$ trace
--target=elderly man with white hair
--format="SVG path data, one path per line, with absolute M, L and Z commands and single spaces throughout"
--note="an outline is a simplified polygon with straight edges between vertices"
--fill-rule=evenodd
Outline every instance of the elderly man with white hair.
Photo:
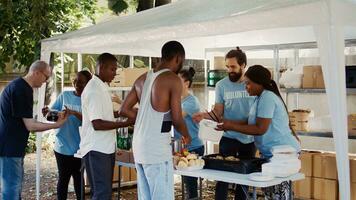
M 0 179 L 1 191 L 0 199 L 7 200 L 16 200 L 21 199 L 21 193 L 24 169 L 23 166 L 23 162 L 28 139 L 30 131 L 43 131 L 60 127 L 64 123 L 68 116 L 61 116 L 56 123 L 42 123 L 33 118 L 33 89 L 38 88 L 49 79 L 52 73 L 52 68 L 45 61 L 35 61 L 30 67 L 29 72 L 23 77 L 17 78 L 8 84 L 3 91 L 0 97 Z

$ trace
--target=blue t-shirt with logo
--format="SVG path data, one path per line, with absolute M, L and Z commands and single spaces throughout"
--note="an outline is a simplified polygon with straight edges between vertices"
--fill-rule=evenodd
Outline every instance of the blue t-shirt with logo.
M 223 104 L 224 108 L 224 112 L 223 117 L 230 120 L 243 120 L 247 121 L 250 108 L 255 98 L 251 96 L 250 97 L 245 88 L 245 83 L 237 82 L 231 82 L 228 77 L 221 80 L 216 84 L 215 95 L 216 95 L 215 100 L 215 104 Z M 250 143 L 254 141 L 253 136 L 246 135 L 235 131 L 225 131 L 223 136 L 232 139 L 236 139 L 245 144 Z
M 190 94 L 188 96 L 183 99 L 181 104 L 182 106 L 182 111 L 186 113 L 186 115 L 184 118 L 188 131 L 192 139 L 190 144 L 187 147 L 189 151 L 191 151 L 195 149 L 199 148 L 204 145 L 203 144 L 202 140 L 200 139 L 198 134 L 199 132 L 199 125 L 192 120 L 192 115 L 198 112 L 200 112 L 200 105 L 198 99 L 194 96 Z M 180 137 L 180 133 L 176 130 L 175 131 L 175 137 L 176 139 Z
M 81 126 L 81 122 L 78 118 L 73 115 L 70 115 L 67 120 L 60 128 L 56 130 L 56 136 L 54 148 L 55 151 L 61 154 L 68 155 L 74 155 L 79 148 L 80 138 L 79 130 L 79 126 Z M 74 110 L 81 113 L 81 98 L 75 95 L 73 91 L 65 91 L 59 95 L 55 102 L 52 106 L 51 109 L 59 110 L 60 111 L 65 109 L 65 105 L 69 109 Z
M 298 141 L 292 134 L 291 130 L 289 126 L 289 119 L 288 114 L 282 101 L 277 95 L 270 91 L 264 90 L 260 96 L 255 98 L 255 100 L 249 114 L 248 124 L 256 124 L 256 117 L 263 118 L 267 118 L 272 119 L 271 124 L 270 124 L 266 133 L 260 136 L 255 136 L 255 144 L 261 153 L 265 158 L 269 158 L 273 156 L 271 151 L 272 147 L 282 145 L 289 145 L 295 148 L 298 153 L 301 147 Z

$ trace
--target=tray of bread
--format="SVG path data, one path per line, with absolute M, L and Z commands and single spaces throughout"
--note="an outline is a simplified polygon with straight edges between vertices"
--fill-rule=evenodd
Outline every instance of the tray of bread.
M 188 152 L 189 151 L 185 149 L 180 153 L 175 153 L 173 157 L 173 161 L 175 169 L 185 171 L 190 171 L 203 169 L 204 165 L 205 165 L 205 161 L 198 156 L 197 154 Z

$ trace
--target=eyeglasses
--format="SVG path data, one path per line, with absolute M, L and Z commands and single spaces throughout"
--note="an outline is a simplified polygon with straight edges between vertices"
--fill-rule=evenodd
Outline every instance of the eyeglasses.
M 46 79 L 44 80 L 49 81 L 47 80 L 51 77 L 47 75 L 42 71 L 39 71 L 40 73 L 44 75 Z

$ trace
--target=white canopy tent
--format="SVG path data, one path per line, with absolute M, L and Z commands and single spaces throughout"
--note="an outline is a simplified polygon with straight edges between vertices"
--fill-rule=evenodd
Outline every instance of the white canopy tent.
M 233 46 L 249 46 L 309 42 L 317 42 L 322 66 L 330 110 L 337 160 L 340 198 L 344 200 L 350 199 L 350 190 L 346 102 L 344 39 L 356 39 L 356 0 L 261 0 L 257 1 L 245 0 L 181 0 L 174 3 L 141 12 L 131 16 L 119 17 L 109 21 L 68 33 L 47 39 L 42 41 L 41 60 L 49 61 L 51 52 L 90 53 L 98 53 L 109 52 L 114 54 L 148 56 L 160 57 L 160 48 L 167 40 L 178 40 L 185 46 L 187 58 L 205 59 L 205 49 Z M 38 94 L 39 101 L 38 114 L 43 103 L 44 93 L 42 87 Z M 37 192 L 39 200 L 39 179 L 40 167 L 38 162 L 37 175 Z M 41 135 L 39 134 L 37 145 L 41 146 Z M 38 160 L 40 160 L 40 151 L 38 151 Z

